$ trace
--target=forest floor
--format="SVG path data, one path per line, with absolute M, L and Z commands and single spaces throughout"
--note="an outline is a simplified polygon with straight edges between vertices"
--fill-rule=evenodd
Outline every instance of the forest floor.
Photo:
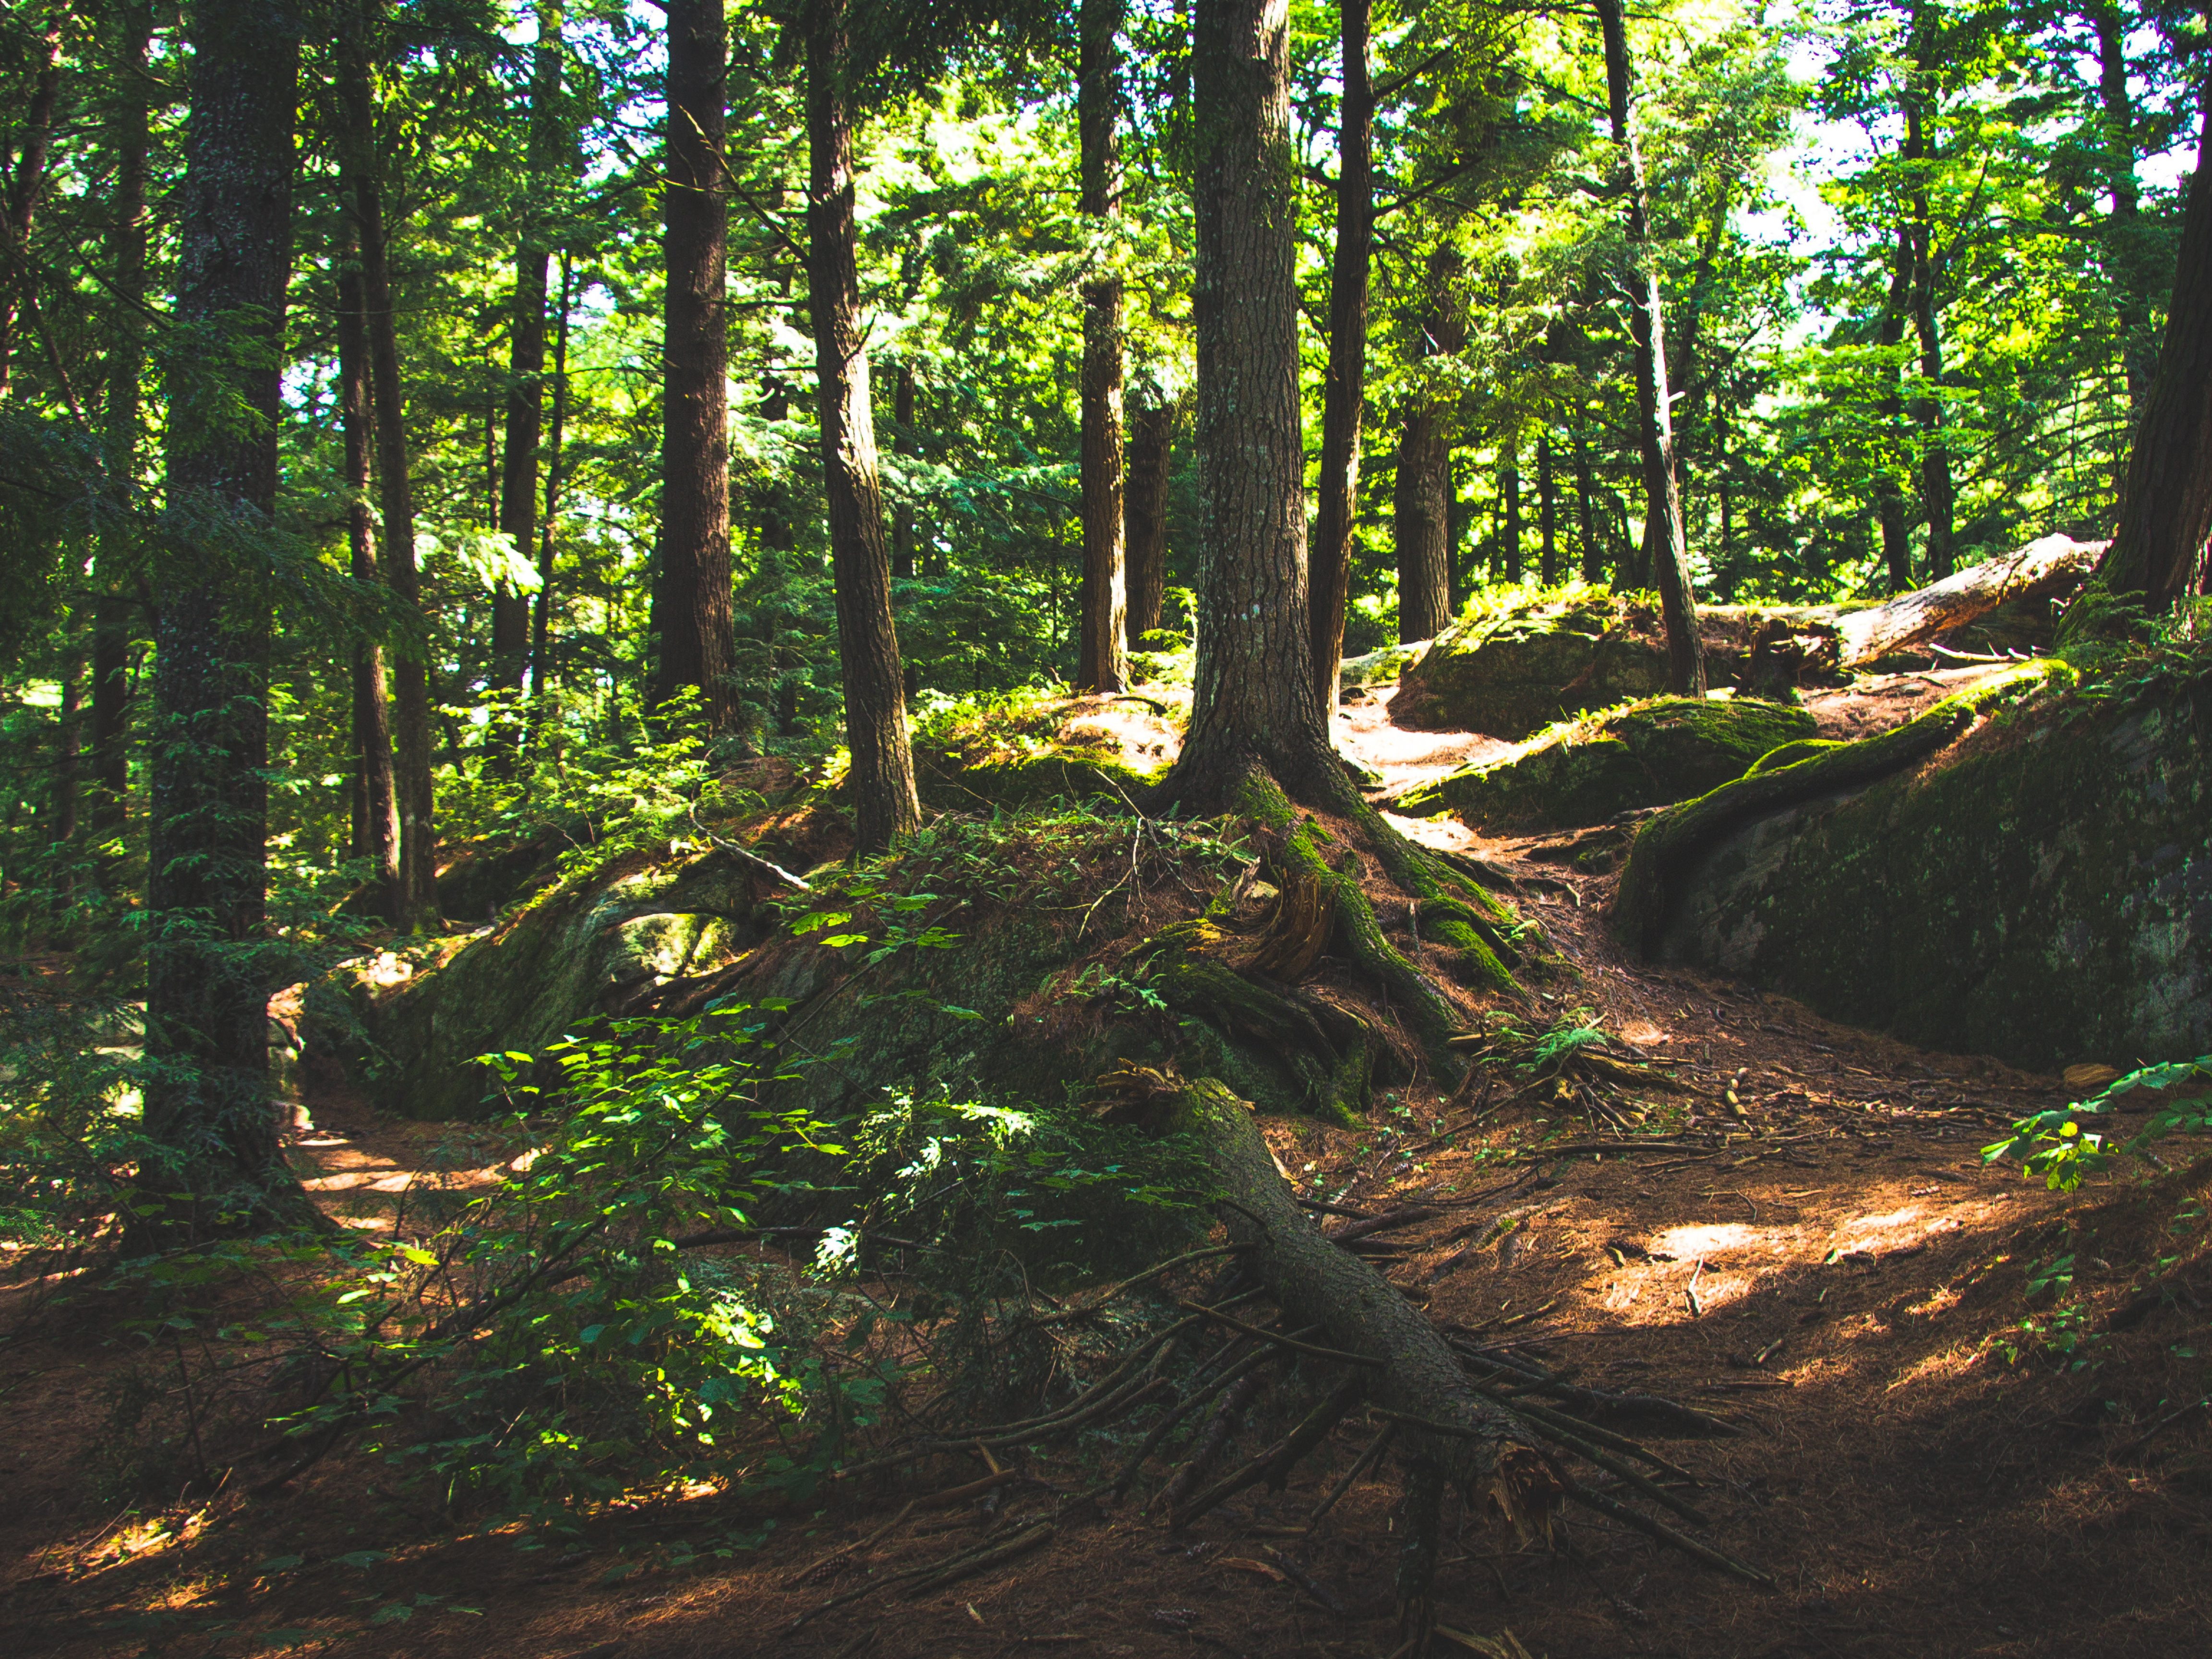
M 1372 1213 L 1423 1201 L 1439 1213 L 1402 1233 L 1387 1271 L 1440 1322 L 1523 1350 L 1589 1385 L 1671 1396 L 1729 1420 L 1735 1437 L 1664 1445 L 1698 1479 L 1713 1542 L 1773 1575 L 1774 1589 L 1749 1589 L 1578 1510 L 1545 1542 L 1518 1542 L 1455 1499 L 1437 1586 L 1441 1626 L 1554 1659 L 1632 1654 L 1710 1659 L 1844 1655 L 2166 1655 L 2212 1651 L 2212 1427 L 2193 1403 L 2212 1275 L 2196 1279 L 2210 1172 L 2102 1177 L 2063 1199 L 1977 1155 L 2011 1118 L 2067 1100 L 2063 1081 L 1835 1026 L 1784 999 L 1622 957 L 1602 924 L 1611 881 L 1526 860 L 1544 840 L 1466 841 L 1477 853 L 1552 878 L 1531 908 L 1580 974 L 1543 994 L 1676 1073 L 1688 1091 L 1650 1096 L 1637 1152 L 1595 1162 L 1560 1156 L 1562 1144 L 1625 1139 L 1553 1088 L 1503 1077 L 1504 1103 L 1352 1133 L 1286 1119 L 1266 1126 L 1283 1165 L 1337 1206 Z M 738 1521 L 713 1492 L 611 1504 L 578 1524 L 567 1550 L 526 1548 L 518 1530 L 476 1531 L 366 1454 L 332 1457 L 274 1498 L 160 1503 L 100 1495 L 113 1384 L 138 1351 L 123 1299 L 92 1288 L 0 1347 L 0 1394 L 9 1413 L 0 1537 L 0 1648 L 10 1655 L 237 1654 L 313 1647 L 422 1659 L 705 1659 L 1218 1654 L 1382 1659 L 1394 1650 L 1398 1471 L 1374 1469 L 1316 1527 L 1306 1518 L 1373 1433 L 1349 1420 L 1280 1493 L 1248 1492 L 1184 1532 L 1083 1495 L 1103 1467 L 1075 1455 L 1007 1461 L 1007 1482 L 969 1502 L 903 1510 L 913 1490 L 827 1500 L 723 1559 L 671 1547 L 726 1535 Z M 410 1191 L 495 1181 L 463 1127 L 379 1120 L 332 1075 L 313 1075 L 298 1145 L 321 1203 L 347 1226 L 378 1230 Z M 965 1549 L 988 1529 L 1030 1516 L 1057 1522 L 1044 1547 L 918 1599 L 884 1588 L 787 1628 L 830 1598 Z M 1394 732 L 1379 716 L 1385 688 L 1346 710 L 1345 743 L 1392 784 L 1492 752 L 1477 735 Z M 940 1460 L 921 1491 L 950 1489 L 991 1472 L 982 1458 Z M 0 1285 L 0 1330 L 43 1287 Z M 2030 1291 L 2064 1256 L 2073 1276 Z

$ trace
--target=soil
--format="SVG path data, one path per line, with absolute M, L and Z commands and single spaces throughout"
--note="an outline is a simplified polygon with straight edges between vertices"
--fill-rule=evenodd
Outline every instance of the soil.
M 2203 1214 L 2212 1170 L 2104 1176 L 2065 1198 L 1978 1156 L 2010 1118 L 2067 1100 L 2063 1081 L 1833 1026 L 1788 1001 L 1623 959 L 1601 923 L 1610 882 L 1527 864 L 1546 884 L 1522 902 L 1580 973 L 1540 993 L 1547 1012 L 1601 1026 L 1680 1086 L 1571 1090 L 1501 1063 L 1452 1102 L 1409 1092 L 1359 1135 L 1292 1119 L 1265 1125 L 1272 1146 L 1310 1198 L 1369 1215 L 1419 1201 L 1440 1213 L 1401 1231 L 1387 1273 L 1441 1322 L 1597 1388 L 1667 1395 L 1725 1419 L 1729 1437 L 1650 1443 L 1695 1475 L 1714 1544 L 1772 1575 L 1773 1588 L 1749 1589 L 1581 1509 L 1567 1510 L 1548 1539 L 1516 1540 L 1455 1497 L 1436 1594 L 1443 1628 L 1555 1659 L 1633 1654 L 1714 1659 L 1843 1655 L 2171 1655 L 2212 1647 L 2212 1423 L 2208 1423 Z M 1255 1488 L 1178 1535 L 1139 1509 L 1166 1464 L 1118 1507 L 1085 1495 L 1126 1449 L 1005 1459 L 1006 1485 L 943 1507 L 908 1504 L 992 1474 L 982 1455 L 939 1457 L 904 1485 L 840 1493 L 760 1525 L 707 1486 L 611 1503 L 551 1535 L 481 1525 L 362 1449 L 337 1454 L 276 1493 L 123 1494 L 110 1476 L 112 1402 L 148 1350 L 141 1302 L 83 1278 L 33 1279 L 19 1267 L 0 1295 L 0 1391 L 10 1406 L 9 1503 L 0 1513 L 0 1647 L 13 1656 L 228 1655 L 317 1649 L 424 1659 L 680 1659 L 763 1655 L 1003 1659 L 1023 1654 L 1386 1656 L 1401 1643 L 1392 1603 L 1401 1469 L 1388 1456 L 1310 1531 L 1307 1517 L 1376 1432 L 1356 1415 L 1276 1493 Z M 297 1152 L 332 1218 L 365 1235 L 404 1224 L 409 1208 L 498 1179 L 497 1151 L 470 1128 L 378 1119 L 334 1071 L 309 1066 Z M 1341 723 L 1358 754 L 1395 783 L 1483 752 L 1477 734 L 1396 733 L 1365 718 L 1387 686 Z M 1047 1518 L 1056 1528 L 1038 1547 L 914 1600 L 892 1585 L 821 1612 L 823 1602 Z M 1264 1446 L 1300 1407 L 1261 1397 L 1236 1443 Z M 1594 1158 L 1557 1148 L 1630 1139 L 1602 1113 L 1639 1115 L 1638 1150 Z M 2032 1270 L 2067 1256 L 2073 1279 L 2031 1294 Z M 1526 844 L 1468 842 L 1510 866 Z M 1432 1652 L 1482 1650 L 1443 1635 Z

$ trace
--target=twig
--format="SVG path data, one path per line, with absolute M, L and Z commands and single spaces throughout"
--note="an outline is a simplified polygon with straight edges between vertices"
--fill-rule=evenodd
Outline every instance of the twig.
M 1318 1523 L 1352 1486 L 1364 1471 L 1381 1457 L 1397 1432 L 1396 1422 L 1388 1422 L 1360 1454 L 1351 1468 L 1312 1512 L 1308 1520 L 1309 1529 Z
M 1710 1565 L 1753 1584 L 1771 1589 L 1775 1582 L 1771 1576 L 1692 1539 L 1686 1534 L 1611 1498 L 1574 1483 L 1567 1483 L 1563 1488 L 1565 1497 L 1621 1522 Z
M 866 1537 L 836 1549 L 812 1564 L 786 1577 L 780 1583 L 780 1588 L 795 1588 L 837 1562 L 872 1547 L 902 1524 L 922 1500 L 915 1499 L 908 1502 L 890 1522 Z
M 1256 1328 L 1215 1310 L 1188 1302 L 1179 1302 L 1177 1305 L 1228 1326 L 1245 1334 L 1313 1357 L 1340 1363 L 1376 1367 L 1386 1365 L 1388 1361 L 1315 1345 Z

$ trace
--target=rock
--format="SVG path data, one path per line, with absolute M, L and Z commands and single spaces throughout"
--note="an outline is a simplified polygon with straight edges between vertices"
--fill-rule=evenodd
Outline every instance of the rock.
M 1397 680 L 1428 652 L 1431 641 L 1423 641 L 1411 643 L 1387 646 L 1358 656 L 1344 659 L 1340 665 L 1339 685 L 1341 692 Z
M 1448 811 L 1473 826 L 1496 832 L 1595 824 L 1629 811 L 1691 799 L 1738 777 L 1777 747 L 1808 738 L 1816 728 L 1814 717 L 1801 708 L 1748 698 L 1688 699 L 1662 696 L 1553 727 L 1504 759 L 1459 770 L 1407 791 L 1393 809 L 1416 817 Z
M 1701 850 L 1671 884 L 1657 953 L 1799 998 L 1831 1018 L 1889 1031 L 1910 1042 L 2050 1070 L 2087 1051 L 2162 1060 L 2212 1050 L 2212 677 L 2134 706 L 2048 699 L 2006 721 L 1985 724 L 1910 769 L 1872 783 L 1791 803 L 1741 823 Z

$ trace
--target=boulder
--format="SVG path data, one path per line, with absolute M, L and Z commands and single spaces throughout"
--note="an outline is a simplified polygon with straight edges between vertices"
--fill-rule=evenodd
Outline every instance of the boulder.
M 1765 798 L 1765 809 L 1731 822 L 1708 811 L 1719 795 L 1677 812 L 1704 813 L 1719 831 L 1681 855 L 1648 921 L 1658 957 L 1719 971 L 1800 999 L 1831 1018 L 1889 1031 L 1913 1043 L 2051 1070 L 2087 1059 L 2120 1066 L 2212 1053 L 2212 675 L 2132 702 L 2050 693 L 1881 779 L 1850 778 L 1842 763 L 1881 738 L 1845 746 L 1731 788 Z M 1810 795 L 1774 793 L 1796 772 L 1837 786 Z M 1665 836 L 1664 816 L 1643 831 L 1631 867 Z
M 1417 817 L 1449 811 L 1467 823 L 1494 833 L 1589 825 L 1639 808 L 1668 805 L 1704 793 L 1740 776 L 1777 747 L 1809 739 L 1816 728 L 1814 717 L 1801 708 L 1750 698 L 1658 697 L 1552 727 L 1504 759 L 1455 771 L 1412 789 L 1394 803 L 1394 810 Z

